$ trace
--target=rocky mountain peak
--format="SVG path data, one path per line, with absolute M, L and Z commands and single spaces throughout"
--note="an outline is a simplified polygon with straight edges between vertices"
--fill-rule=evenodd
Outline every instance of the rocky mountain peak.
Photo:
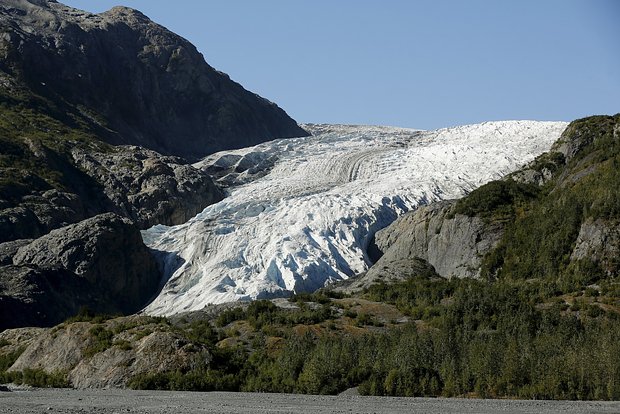
M 220 150 L 245 147 L 271 139 L 308 135 L 277 105 L 250 92 L 210 66 L 191 43 L 152 21 L 139 11 L 124 7 L 115 7 L 103 13 L 94 14 L 71 8 L 56 2 L 17 0 L 5 0 L 0 6 L 0 76 L 4 83 L 18 85 L 56 104 L 66 112 L 85 117 L 108 143 L 139 145 L 167 155 L 175 155 L 194 160 Z

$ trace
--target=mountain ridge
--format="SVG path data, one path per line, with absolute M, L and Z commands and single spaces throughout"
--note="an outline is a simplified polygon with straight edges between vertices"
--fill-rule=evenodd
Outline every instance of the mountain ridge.
M 275 104 L 247 91 L 223 73 L 213 69 L 191 43 L 152 21 L 138 11 L 124 7 L 116 7 L 104 13 L 94 14 L 73 9 L 56 2 L 29 2 L 25 0 L 7 0 L 0 9 L 0 27 L 2 31 L 0 49 L 4 58 L 1 67 L 5 74 L 16 76 L 33 92 L 58 103 L 69 111 L 75 112 L 93 121 L 102 137 L 110 143 L 140 145 L 168 155 L 176 155 L 195 160 L 209 153 L 225 149 L 244 147 L 275 138 L 308 135 Z

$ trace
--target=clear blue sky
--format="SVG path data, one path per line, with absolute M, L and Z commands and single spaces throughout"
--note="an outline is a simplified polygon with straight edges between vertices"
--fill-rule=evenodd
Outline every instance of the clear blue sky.
M 299 122 L 314 122 L 392 125 L 426 129 L 503 119 L 568 120 L 593 114 L 620 112 L 620 0 L 424 0 L 175 0 L 59 0 L 69 5 L 94 12 L 100 12 L 119 4 L 135 8 L 194 43 L 209 63 L 249 89 L 277 103 Z

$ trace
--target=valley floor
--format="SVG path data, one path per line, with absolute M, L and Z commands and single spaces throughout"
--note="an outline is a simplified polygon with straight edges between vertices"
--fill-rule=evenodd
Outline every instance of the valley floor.
M 39 413 L 43 412 L 62 413 L 145 413 L 158 414 L 183 412 L 188 413 L 388 413 L 541 413 L 545 414 L 558 413 L 620 413 L 620 402 L 590 402 L 511 400 L 448 399 L 345 396 L 325 396 L 278 394 L 211 392 L 207 393 L 194 392 L 139 391 L 113 389 L 103 390 L 40 389 L 0 393 L 0 413 Z

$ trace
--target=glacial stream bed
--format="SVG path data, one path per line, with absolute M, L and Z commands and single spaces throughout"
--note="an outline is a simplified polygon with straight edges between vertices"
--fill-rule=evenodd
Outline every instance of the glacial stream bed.
M 139 391 L 112 389 L 102 390 L 42 389 L 0 392 L 0 413 L 147 413 L 151 414 L 186 413 L 369 413 L 528 413 L 620 413 L 620 402 L 595 402 L 469 399 L 370 397 L 344 395 L 338 396 L 324 396 L 256 393 Z

